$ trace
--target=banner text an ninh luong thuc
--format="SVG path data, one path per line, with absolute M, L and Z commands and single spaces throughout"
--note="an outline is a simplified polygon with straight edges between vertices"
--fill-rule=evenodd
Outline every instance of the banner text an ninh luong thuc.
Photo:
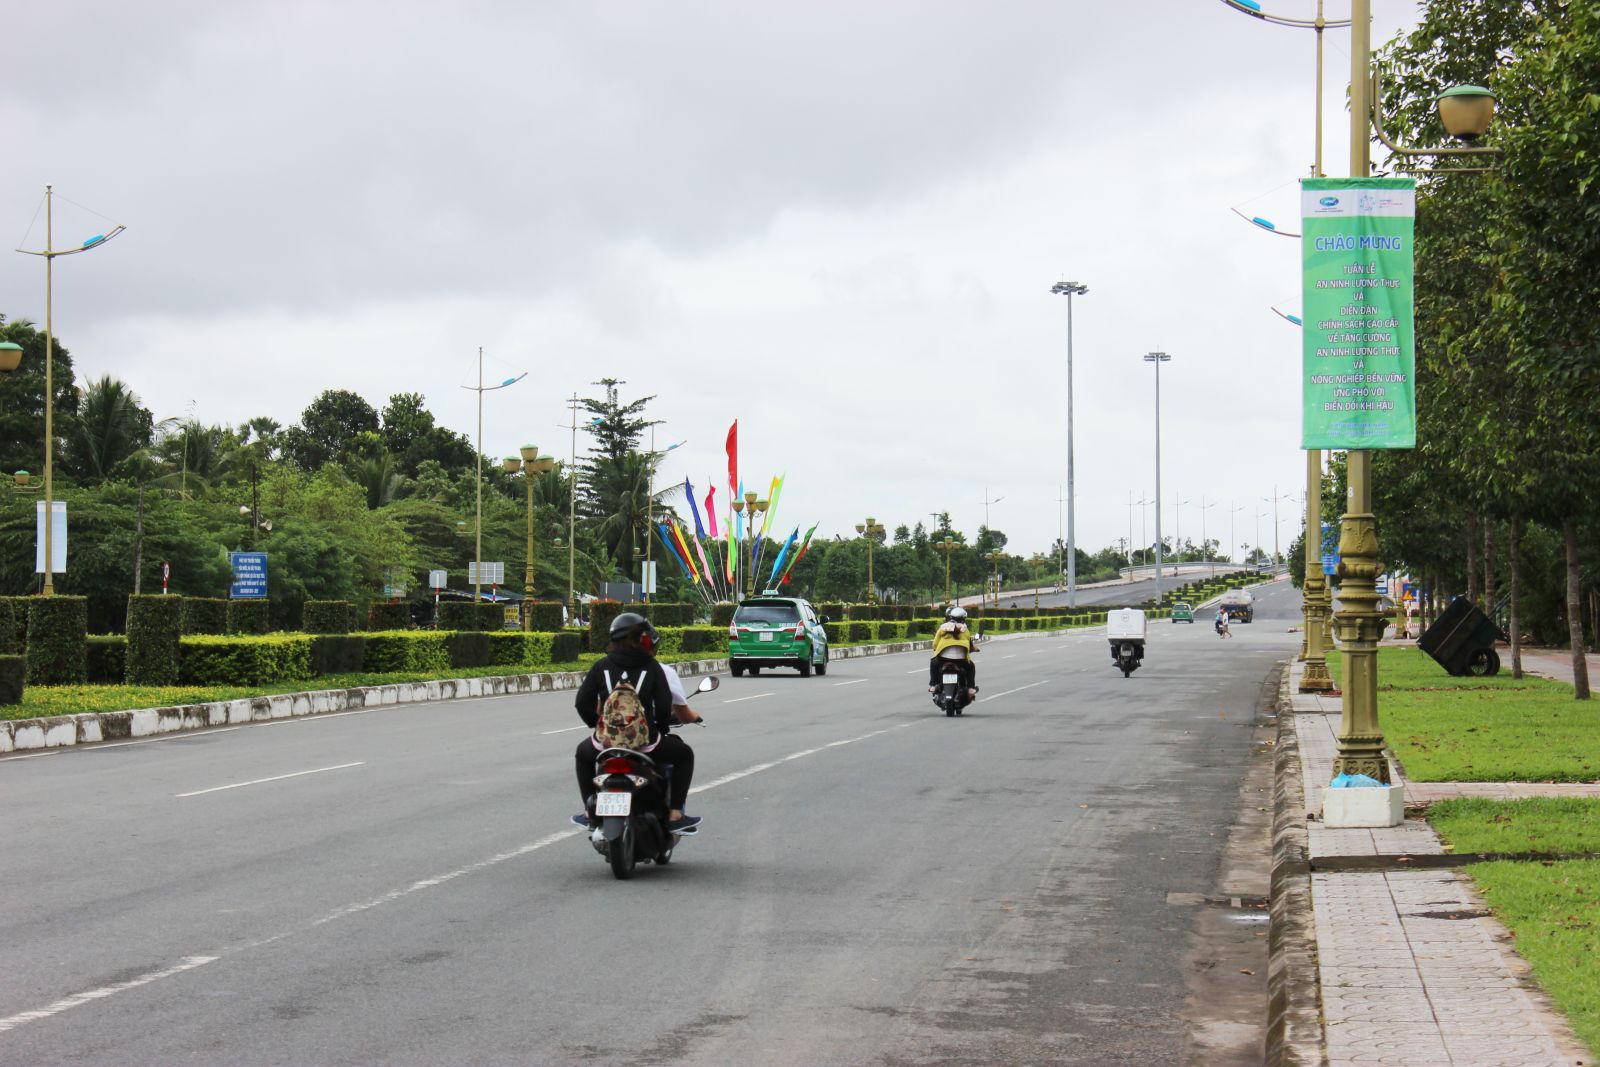
M 1308 178 L 1302 180 L 1303 340 L 1303 449 L 1381 449 L 1415 447 L 1413 244 L 1416 182 L 1408 178 Z

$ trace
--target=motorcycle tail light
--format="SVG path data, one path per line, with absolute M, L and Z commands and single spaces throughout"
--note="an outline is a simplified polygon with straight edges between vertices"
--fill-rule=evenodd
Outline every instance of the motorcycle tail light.
M 629 774 L 633 769 L 632 761 L 623 757 L 613 757 L 603 762 L 600 769 L 603 774 Z

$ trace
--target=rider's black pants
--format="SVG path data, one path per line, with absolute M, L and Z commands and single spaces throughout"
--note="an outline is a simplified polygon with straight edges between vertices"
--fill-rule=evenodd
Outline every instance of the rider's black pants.
M 694 770 L 694 751 L 678 734 L 666 734 L 649 756 L 658 764 L 672 764 L 669 803 L 671 809 L 682 810 L 685 806 Z M 575 752 L 577 779 L 586 812 L 589 800 L 598 790 L 594 780 L 596 774 L 595 759 L 598 752 L 587 734 Z

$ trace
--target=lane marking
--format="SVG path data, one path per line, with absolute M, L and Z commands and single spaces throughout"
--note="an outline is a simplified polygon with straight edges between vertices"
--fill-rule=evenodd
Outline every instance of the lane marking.
M 1014 658 L 1016 654 L 1007 655 L 1002 657 L 1001 656 L 1002 660 Z
M 829 749 L 851 744 L 907 728 L 928 721 L 935 721 L 930 717 L 909 722 L 854 737 L 836 741 L 798 752 L 727 775 L 700 786 L 691 789 L 690 795 L 694 795 L 741 779 L 788 762 L 800 759 Z
M 365 760 L 345 764 L 297 772 L 215 787 L 174 795 L 178 798 L 185 798 L 258 784 L 277 781 L 330 771 L 365 765 Z
M 0 762 L 18 761 L 46 756 L 59 755 L 66 749 L 58 747 L 46 750 L 21 754 L 10 754 L 0 757 Z
M 1044 679 L 1010 690 L 979 699 L 976 703 L 982 703 L 990 700 L 1020 692 L 1034 687 L 1048 683 L 1052 679 Z
M 0 1019 L 0 1032 L 8 1031 L 21 1024 L 52 1016 L 93 1000 L 100 999 L 164 979 L 217 960 L 220 956 L 191 956 L 185 958 L 178 964 L 122 982 L 89 990 L 63 998 L 43 1008 L 28 1011 Z
M 1039 649 L 1034 651 L 1030 654 L 1041 654 L 1047 651 L 1047 649 Z
M 763 693 L 725 700 L 720 703 L 728 704 L 768 697 L 776 694 L 772 692 Z
M 909 675 L 922 673 L 922 669 L 918 668 L 911 671 L 904 672 Z
M 164 741 L 191 740 L 239 730 L 242 726 L 233 726 L 217 728 L 207 728 L 201 731 L 189 733 L 176 733 L 166 736 L 100 744 L 93 744 L 86 746 L 86 751 L 98 751 L 106 749 Z
M 561 729 L 547 731 L 543 731 L 541 735 L 545 736 L 567 732 L 590 729 L 588 726 L 581 724 L 580 725 Z
M 867 681 L 870 679 L 862 678 L 833 683 L 836 686 L 844 686 L 862 683 Z

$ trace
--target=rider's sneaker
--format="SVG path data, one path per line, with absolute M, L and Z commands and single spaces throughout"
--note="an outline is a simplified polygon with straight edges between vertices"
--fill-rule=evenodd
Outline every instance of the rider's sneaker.
M 978 691 L 977 687 L 975 687 L 968 689 L 967 694 L 969 701 L 976 698 Z
M 671 833 L 677 835 L 691 834 L 696 832 L 698 826 L 702 821 L 702 817 L 685 815 L 679 819 L 668 822 L 667 830 Z
M 586 813 L 579 813 L 571 816 L 570 821 L 575 825 L 586 829 L 590 827 L 590 820 Z

